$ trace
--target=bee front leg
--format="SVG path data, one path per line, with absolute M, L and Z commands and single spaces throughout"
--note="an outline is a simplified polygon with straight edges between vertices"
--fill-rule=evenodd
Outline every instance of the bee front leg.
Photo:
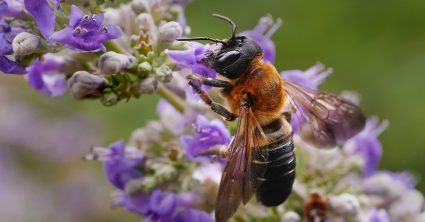
M 210 106 L 211 110 L 212 110 L 218 114 L 223 117 L 228 121 L 234 121 L 237 117 L 237 115 L 233 113 L 228 110 L 223 106 L 213 101 L 212 100 L 199 86 L 194 83 L 194 80 L 190 80 L 188 84 L 192 87 L 205 103 Z
M 196 81 L 200 81 L 202 84 L 214 87 L 221 88 L 226 92 L 230 92 L 231 91 L 233 87 L 231 83 L 226 81 L 217 79 L 207 78 L 200 76 L 192 74 L 191 74 L 187 76 L 187 79 Z

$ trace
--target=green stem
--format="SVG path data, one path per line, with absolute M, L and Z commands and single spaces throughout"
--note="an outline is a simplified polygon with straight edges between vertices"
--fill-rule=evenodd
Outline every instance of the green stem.
M 107 50 L 117 52 L 115 53 L 125 54 L 125 51 L 112 40 L 108 41 L 107 40 L 104 44 L 104 46 L 105 46 Z
M 166 100 L 177 110 L 182 113 L 184 112 L 184 108 L 183 101 L 179 98 L 177 97 L 164 86 L 159 86 L 157 94 L 159 95 Z

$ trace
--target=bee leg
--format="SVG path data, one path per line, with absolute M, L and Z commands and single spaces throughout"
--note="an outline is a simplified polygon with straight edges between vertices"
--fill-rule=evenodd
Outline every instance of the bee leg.
M 293 112 L 285 112 L 287 111 L 283 112 L 282 114 L 285 118 L 287 122 L 290 122 L 291 121 L 292 113 Z
M 215 156 L 219 158 L 220 159 L 225 159 L 229 156 L 229 152 L 226 145 L 216 145 L 212 147 L 193 156 L 196 156 L 194 157 L 203 156 Z
M 210 78 L 205 78 L 201 76 L 191 74 L 186 77 L 190 80 L 200 81 L 202 84 L 214 87 L 223 88 L 224 91 L 226 92 L 230 92 L 233 87 L 231 83 L 223 80 L 214 79 Z
M 211 109 L 218 114 L 223 117 L 228 121 L 232 121 L 236 119 L 237 117 L 237 115 L 231 112 L 221 105 L 215 102 L 213 102 L 211 98 L 197 85 L 192 81 L 194 80 L 190 80 L 188 84 L 192 87 L 205 103 L 210 106 Z

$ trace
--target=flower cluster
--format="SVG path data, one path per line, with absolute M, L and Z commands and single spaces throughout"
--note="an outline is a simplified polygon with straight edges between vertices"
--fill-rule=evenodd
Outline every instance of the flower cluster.
M 85 159 L 103 161 L 106 179 L 114 186 L 113 199 L 114 206 L 121 206 L 149 221 L 213 221 L 214 203 L 225 161 L 220 154 L 231 142 L 231 133 L 225 123 L 216 117 L 190 88 L 184 78 L 189 74 L 196 74 L 208 78 L 216 78 L 216 72 L 205 64 L 205 57 L 216 49 L 218 45 L 206 45 L 194 42 L 184 43 L 175 40 L 180 37 L 189 35 L 190 29 L 185 20 L 184 9 L 188 2 L 184 0 L 132 0 L 113 8 L 107 7 L 108 1 L 99 0 L 71 5 L 69 1 L 49 0 L 0 0 L 0 72 L 7 74 L 24 75 L 33 88 L 49 96 L 63 96 L 68 90 L 75 99 L 99 99 L 104 106 L 116 105 L 119 101 L 155 93 L 162 97 L 157 106 L 158 119 L 149 121 L 146 126 L 135 130 L 128 142 L 119 141 L 107 147 L 94 147 Z M 374 221 L 378 222 L 401 221 L 425 221 L 424 202 L 422 194 L 415 190 L 415 179 L 407 172 L 398 173 L 378 170 L 378 165 L 383 153 L 378 137 L 389 124 L 384 120 L 381 124 L 376 117 L 370 117 L 363 131 L 334 149 L 320 150 L 304 142 L 295 134 L 296 154 L 299 165 L 292 195 L 285 204 L 271 209 L 263 207 L 252 201 L 235 214 L 239 221 Z M 255 41 L 262 48 L 265 62 L 274 63 L 276 53 L 272 36 L 282 23 L 269 15 L 260 19 L 255 28 L 239 33 Z M 280 72 L 283 78 L 314 90 L 331 74 L 332 70 L 319 63 L 306 70 L 289 70 Z M 293 118 L 291 124 L 295 132 L 303 122 L 298 118 Z M 344 94 L 349 100 L 358 101 L 355 96 Z

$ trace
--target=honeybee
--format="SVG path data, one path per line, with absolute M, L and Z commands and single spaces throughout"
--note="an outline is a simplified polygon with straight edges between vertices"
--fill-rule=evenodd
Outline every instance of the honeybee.
M 295 158 L 290 119 L 295 118 L 301 118 L 304 123 L 298 132 L 303 140 L 323 148 L 332 147 L 354 136 L 365 127 L 365 118 L 359 107 L 344 99 L 332 94 L 311 90 L 290 81 L 282 79 L 275 67 L 262 59 L 262 50 L 254 41 L 244 36 L 236 35 L 236 26 L 234 22 L 225 16 L 213 15 L 231 24 L 232 28 L 232 34 L 230 38 L 222 40 L 207 37 L 181 38 L 176 40 L 183 41 L 196 41 L 205 40 L 214 42 L 221 45 L 219 49 L 206 55 L 205 64 L 212 68 L 224 79 L 214 79 L 193 75 L 189 76 L 189 84 L 199 95 L 202 100 L 215 112 L 229 121 L 237 120 L 237 128 L 234 136 L 228 148 L 228 160 L 222 175 L 215 207 L 215 217 L 217 222 L 227 221 L 236 211 L 241 203 L 246 204 L 255 192 L 258 201 L 268 207 L 276 206 L 285 202 L 291 192 L 295 176 L 296 156 Z M 227 103 L 229 108 L 213 101 L 201 88 L 201 84 L 221 88 L 221 94 Z

